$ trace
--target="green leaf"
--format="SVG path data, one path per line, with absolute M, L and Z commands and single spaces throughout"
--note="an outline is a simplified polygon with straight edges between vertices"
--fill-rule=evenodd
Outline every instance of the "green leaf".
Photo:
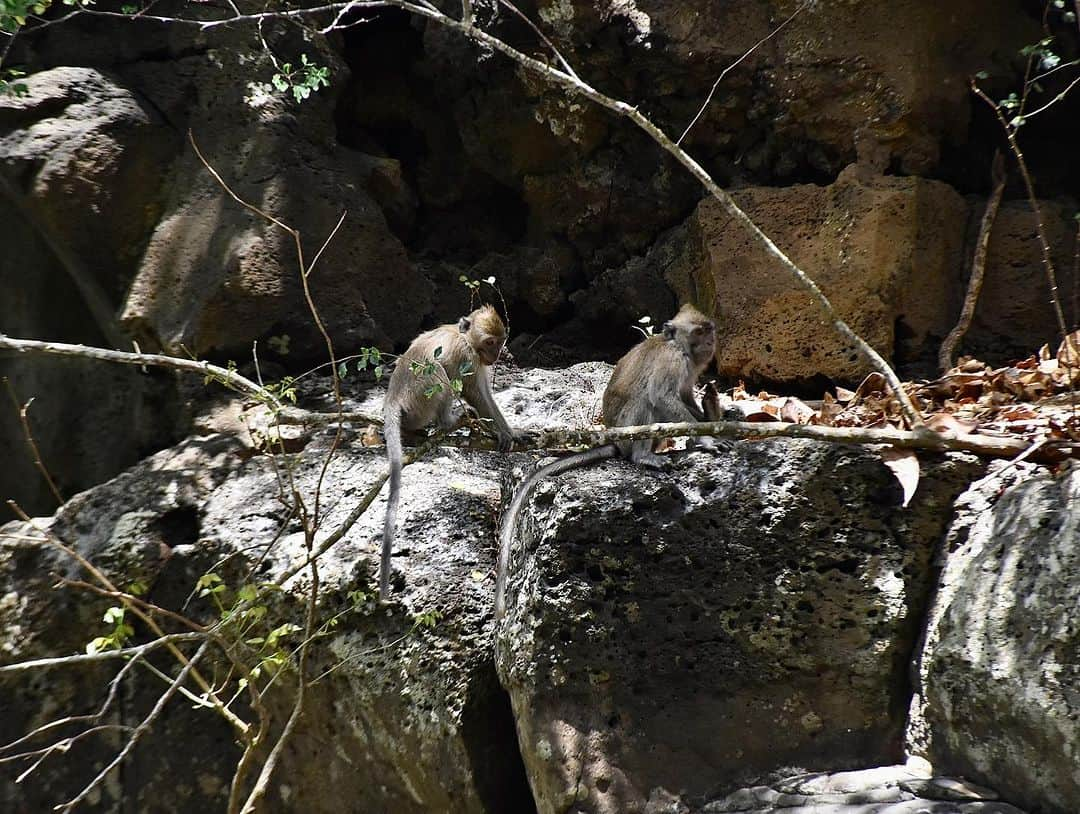
M 384 372 L 384 369 L 382 365 L 374 367 L 374 374 L 377 381 L 381 380 Z
M 348 368 L 346 362 L 341 362 L 338 366 L 337 370 L 338 378 L 343 380 L 347 377 L 348 373 Z
M 975 78 L 982 80 L 989 78 L 989 73 L 986 71 L 980 71 L 975 74 Z
M 122 623 L 124 618 L 124 610 L 122 607 L 114 606 L 107 609 L 103 618 L 103 621 L 109 624 L 118 625 Z
M 244 602 L 250 602 L 255 600 L 258 595 L 257 587 L 249 583 L 241 586 L 237 594 L 237 600 Z

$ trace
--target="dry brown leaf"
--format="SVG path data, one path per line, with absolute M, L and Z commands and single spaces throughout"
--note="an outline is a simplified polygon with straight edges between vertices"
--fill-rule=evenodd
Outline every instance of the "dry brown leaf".
M 816 414 L 814 410 L 797 398 L 789 397 L 785 401 L 780 409 L 779 416 L 782 421 L 798 424 L 808 424 Z
M 854 399 L 864 398 L 871 393 L 884 391 L 886 383 L 883 375 L 875 371 L 867 375 L 859 385 L 855 392 Z
M 956 369 L 963 373 L 973 373 L 985 370 L 986 366 L 983 362 L 973 357 L 962 356 L 958 361 Z
M 840 386 L 836 386 L 836 395 L 835 400 L 841 403 L 846 403 L 851 401 L 855 396 L 855 392 Z M 829 398 L 829 393 L 825 395 Z
M 1080 368 L 1080 329 L 1067 336 L 1062 342 L 1058 349 L 1056 356 L 1057 360 L 1063 367 L 1074 368 Z
M 969 434 L 977 427 L 977 422 L 958 418 L 954 415 L 949 413 L 938 413 L 929 417 L 926 422 L 927 426 L 937 432 L 944 434 L 950 433 L 958 435 Z
M 367 447 L 378 446 L 382 444 L 382 438 L 377 427 L 373 424 L 369 424 L 361 436 L 361 442 L 362 446 Z
M 902 488 L 904 497 L 902 506 L 907 507 L 917 488 L 920 476 L 920 469 L 917 457 L 913 450 L 891 447 L 880 449 L 879 453 L 883 461 L 897 479 Z
M 756 423 L 778 422 L 780 420 L 773 415 L 763 410 L 760 410 L 747 414 L 743 420 L 747 422 Z

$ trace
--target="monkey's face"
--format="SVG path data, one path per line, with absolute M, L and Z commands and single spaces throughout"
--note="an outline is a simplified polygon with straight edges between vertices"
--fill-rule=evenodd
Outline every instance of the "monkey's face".
M 716 343 L 715 325 L 712 321 L 706 319 L 695 323 L 690 333 L 690 342 L 693 358 L 699 362 L 703 362 L 712 358 L 715 353 Z
M 505 343 L 505 335 L 484 335 L 476 349 L 484 364 L 489 366 L 494 364 L 499 357 Z

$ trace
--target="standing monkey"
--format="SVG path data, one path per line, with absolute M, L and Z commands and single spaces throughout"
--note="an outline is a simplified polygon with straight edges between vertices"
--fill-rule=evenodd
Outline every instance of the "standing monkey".
M 442 429 L 452 428 L 459 418 L 452 381 L 461 381 L 461 395 L 480 417 L 492 421 L 502 451 L 510 449 L 515 436 L 493 399 L 488 369 L 498 358 L 506 341 L 506 330 L 502 319 L 491 305 L 485 305 L 460 319 L 457 324 L 445 324 L 419 335 L 401 356 L 390 378 L 383 408 L 384 432 L 390 467 L 389 490 L 380 562 L 380 600 L 386 600 L 390 587 L 390 561 L 399 500 L 402 463 L 402 433 L 417 431 L 433 424 Z M 434 370 L 431 374 L 416 371 L 422 368 Z
M 664 324 L 662 333 L 648 337 L 623 356 L 616 365 L 603 396 L 603 420 L 607 427 L 631 426 L 663 422 L 691 422 L 704 420 L 705 416 L 695 399 L 694 387 L 699 376 L 713 359 L 716 344 L 715 323 L 688 303 L 670 320 Z M 500 529 L 500 545 L 496 587 L 495 610 L 496 618 L 501 618 L 505 611 L 505 592 L 511 546 L 521 508 L 537 482 L 544 478 L 620 455 L 634 462 L 654 467 L 662 466 L 666 460 L 653 452 L 651 438 L 607 445 L 564 457 L 534 471 L 521 486 L 503 517 Z M 713 446 L 711 439 L 699 439 L 697 443 L 709 447 Z

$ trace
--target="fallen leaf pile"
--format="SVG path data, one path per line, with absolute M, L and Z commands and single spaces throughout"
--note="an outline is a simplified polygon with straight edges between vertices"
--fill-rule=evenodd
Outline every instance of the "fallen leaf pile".
M 962 357 L 956 366 L 934 381 L 904 383 L 904 389 L 923 414 L 929 427 L 938 431 L 957 434 L 976 433 L 1027 438 L 1033 442 L 1042 439 L 1080 440 L 1080 330 L 1065 339 L 1054 355 L 1047 346 L 1026 359 L 995 369 L 974 358 Z M 869 374 L 854 391 L 837 386 L 835 395 L 826 393 L 820 402 L 808 402 L 792 397 L 777 397 L 764 391 L 751 396 L 740 383 L 729 396 L 747 421 L 775 421 L 840 427 L 905 428 L 899 402 L 889 391 L 881 373 Z

